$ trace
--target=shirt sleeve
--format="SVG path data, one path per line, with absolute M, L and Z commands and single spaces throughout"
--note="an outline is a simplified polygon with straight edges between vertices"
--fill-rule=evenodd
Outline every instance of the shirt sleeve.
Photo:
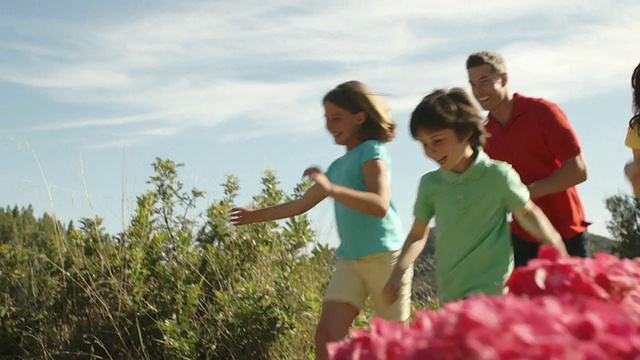
M 362 152 L 362 159 L 361 164 L 363 164 L 370 160 L 378 159 L 384 161 L 389 168 L 390 163 L 386 148 L 382 142 L 370 140 L 365 142 L 361 146 L 363 147 Z
M 502 169 L 502 175 L 504 180 L 503 185 L 503 197 L 505 206 L 511 211 L 522 208 L 530 201 L 530 194 L 527 186 L 523 184 L 519 175 L 511 166 L 505 163 Z
M 548 148 L 554 156 L 562 162 L 566 161 L 581 154 L 581 148 L 576 134 L 573 128 L 570 124 L 566 115 L 556 104 L 548 102 L 542 102 L 540 111 L 542 130 Z
M 336 161 L 332 162 L 326 171 L 325 174 L 329 179 L 333 181 L 334 171 L 335 167 L 334 166 L 335 162 Z
M 640 150 L 640 134 L 638 129 L 636 125 L 633 127 L 628 129 L 627 134 L 625 141 L 625 145 L 630 148 L 633 149 Z
M 433 218 L 434 214 L 434 204 L 433 197 L 430 191 L 433 187 L 429 185 L 428 174 L 422 177 L 419 185 L 417 197 L 414 206 L 414 214 L 415 220 L 420 221 L 428 222 Z

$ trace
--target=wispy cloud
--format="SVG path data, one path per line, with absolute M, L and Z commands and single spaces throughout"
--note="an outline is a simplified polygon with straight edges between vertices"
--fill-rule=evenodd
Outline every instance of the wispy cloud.
M 8 70 L 3 71 L 3 78 L 9 82 L 15 82 L 30 86 L 58 90 L 65 89 L 74 90 L 83 89 L 87 90 L 96 89 L 109 89 L 129 87 L 133 82 L 129 75 L 106 64 L 97 64 L 83 63 L 74 65 L 59 65 L 45 74 L 33 75 L 24 72 Z
M 260 136 L 275 132 L 295 132 L 314 131 L 322 126 L 319 100 L 325 91 L 345 80 L 360 79 L 370 84 L 373 89 L 388 94 L 393 111 L 406 111 L 427 91 L 435 87 L 467 84 L 464 61 L 469 52 L 489 47 L 503 52 L 508 61 L 512 82 L 519 90 L 535 92 L 559 100 L 593 95 L 628 83 L 620 83 L 640 57 L 640 49 L 634 44 L 640 25 L 632 15 L 640 12 L 640 5 L 632 2 L 598 2 L 587 9 L 578 1 L 566 1 L 561 8 L 550 0 L 534 2 L 506 2 L 495 0 L 473 3 L 409 1 L 390 2 L 374 1 L 365 3 L 332 1 L 296 7 L 280 0 L 257 4 L 241 0 L 204 5 L 189 5 L 176 10 L 150 14 L 130 22 L 100 23 L 84 28 L 79 24 L 58 24 L 44 35 L 36 23 L 30 23 L 36 33 L 31 33 L 17 23 L 4 23 L 2 28 L 14 33 L 18 40 L 0 43 L 0 51 L 25 61 L 0 63 L 0 79 L 42 90 L 59 101 L 106 105 L 115 115 L 50 124 L 37 130 L 58 130 L 148 123 L 149 129 L 132 131 L 126 138 L 106 139 L 100 146 L 128 146 L 156 137 L 168 137 L 193 127 L 218 125 L 241 118 L 246 119 L 246 132 L 219 136 L 223 140 Z
M 157 114 L 143 114 L 141 115 L 135 115 L 119 117 L 99 118 L 79 120 L 68 122 L 62 122 L 36 126 L 31 130 L 40 131 L 61 130 L 83 128 L 101 126 L 116 126 L 134 124 L 156 120 L 164 116 Z

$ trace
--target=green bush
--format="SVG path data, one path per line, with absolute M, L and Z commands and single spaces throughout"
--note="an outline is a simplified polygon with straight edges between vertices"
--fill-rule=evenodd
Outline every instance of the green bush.
M 185 191 L 177 175 L 181 165 L 168 160 L 158 159 L 153 163 L 154 173 L 149 180 L 150 190 L 137 198 L 137 207 L 127 228 L 114 237 L 105 232 L 100 218 L 81 220 L 78 229 L 72 224 L 65 226 L 46 214 L 38 220 L 31 209 L 0 209 L 0 358 L 92 359 L 243 359 L 249 356 L 256 359 L 282 358 L 282 354 L 298 354 L 292 358 L 305 358 L 311 354 L 313 329 L 320 309 L 322 291 L 329 276 L 333 251 L 315 244 L 315 235 L 306 216 L 237 228 L 228 224 L 227 212 L 234 204 L 239 188 L 237 179 L 230 175 L 223 186 L 224 198 L 210 206 L 203 216 L 191 214 L 205 193 L 196 189 Z M 264 190 L 252 200 L 255 207 L 283 202 L 289 196 L 280 190 L 274 173 L 266 172 L 262 180 Z M 298 196 L 307 188 L 308 183 L 300 183 L 291 196 Z
M 335 259 L 334 249 L 318 244 L 306 214 L 285 220 L 238 227 L 229 224 L 227 212 L 234 206 L 239 188 L 238 179 L 229 175 L 222 186 L 223 198 L 215 201 L 201 214 L 192 214 L 205 193 L 197 189 L 185 190 L 178 178 L 178 170 L 182 165 L 168 160 L 156 159 L 147 192 L 137 197 L 137 206 L 127 227 L 117 235 L 107 234 L 100 218 L 84 219 L 66 226 L 47 214 L 37 219 L 31 207 L 0 210 L 0 359 L 312 359 L 315 328 L 320 312 L 324 290 L 329 280 Z M 251 206 L 261 207 L 276 204 L 301 195 L 311 184 L 302 181 L 288 194 L 281 190 L 275 175 L 268 170 L 263 176 L 261 193 L 253 197 Z M 358 322 L 363 325 L 371 312 L 367 310 Z

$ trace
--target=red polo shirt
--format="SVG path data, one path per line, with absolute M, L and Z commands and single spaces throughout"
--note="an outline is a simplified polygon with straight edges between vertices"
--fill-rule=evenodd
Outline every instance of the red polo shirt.
M 488 134 L 485 151 L 492 158 L 510 163 L 519 174 L 524 184 L 528 185 L 549 176 L 561 167 L 563 162 L 581 154 L 581 149 L 577 137 L 564 112 L 554 103 L 541 99 L 522 96 L 516 93 L 514 97 L 514 106 L 505 128 L 489 115 L 485 126 Z M 589 224 L 585 219 L 584 210 L 575 186 L 566 190 L 545 196 L 534 200 L 550 220 L 563 239 L 568 239 L 586 230 Z M 511 232 L 524 239 L 535 242 L 540 241 L 530 235 L 514 220 L 511 225 Z

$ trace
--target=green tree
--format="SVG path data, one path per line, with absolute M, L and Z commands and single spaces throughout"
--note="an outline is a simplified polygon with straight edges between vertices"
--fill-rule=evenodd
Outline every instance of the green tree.
M 611 218 L 607 224 L 607 228 L 613 237 L 620 242 L 613 248 L 613 253 L 619 256 L 629 258 L 640 257 L 640 200 L 634 196 L 623 194 L 618 194 L 607 198 L 604 203 L 611 214 Z

